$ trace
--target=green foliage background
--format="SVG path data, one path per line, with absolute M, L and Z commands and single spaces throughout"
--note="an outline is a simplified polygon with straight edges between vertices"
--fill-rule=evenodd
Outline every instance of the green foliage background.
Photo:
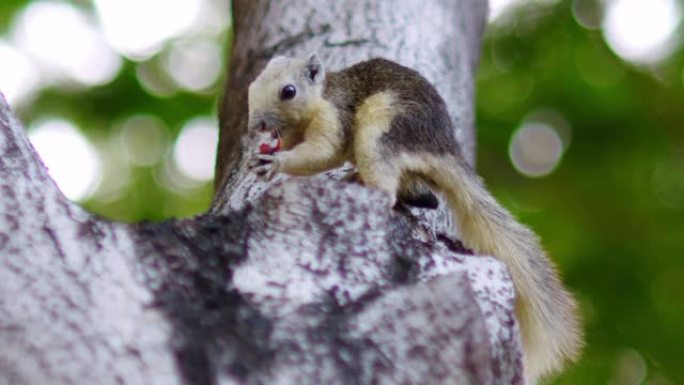
M 637 68 L 623 61 L 608 48 L 600 31 L 585 30 L 573 18 L 570 1 L 561 1 L 552 6 L 527 5 L 496 26 L 490 26 L 484 45 L 477 87 L 478 139 L 478 169 L 498 198 L 539 233 L 564 274 L 565 281 L 579 296 L 586 325 L 588 345 L 581 361 L 552 383 L 559 384 L 684 384 L 684 142 L 684 56 L 681 49 L 667 61 L 652 68 Z M 161 117 L 169 128 L 169 134 L 174 137 L 182 123 L 197 115 L 215 115 L 219 85 L 205 94 L 183 93 L 160 99 L 145 92 L 135 77 L 135 62 L 127 61 L 116 80 L 105 86 L 77 91 L 53 88 L 41 93 L 34 103 L 17 111 L 26 125 L 45 115 L 60 115 L 83 126 L 89 139 L 107 136 L 114 123 L 132 114 L 145 113 Z M 133 168 L 134 182 L 121 198 L 111 202 L 85 201 L 86 208 L 107 217 L 125 221 L 156 220 L 199 213 L 207 208 L 212 192 L 210 183 L 182 193 L 170 191 L 156 182 L 156 166 Z M 512 133 L 531 112 L 550 109 L 563 116 L 571 128 L 571 141 L 557 169 L 546 177 L 528 178 L 515 171 L 507 152 Z M 0 4 L 0 33 L 7 31 L 14 15 L 27 1 L 3 0 Z

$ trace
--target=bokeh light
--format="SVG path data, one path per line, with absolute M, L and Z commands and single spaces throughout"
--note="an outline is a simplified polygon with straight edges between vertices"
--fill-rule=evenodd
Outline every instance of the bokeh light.
M 531 177 L 541 177 L 550 174 L 558 165 L 569 140 L 569 127 L 563 118 L 556 113 L 548 112 L 538 112 L 530 115 L 513 134 L 509 146 L 509 156 L 514 166 L 521 174 Z
M 164 69 L 159 60 L 156 58 L 138 64 L 136 68 L 136 78 L 143 89 L 148 93 L 154 96 L 162 98 L 170 97 L 176 94 L 179 89 L 177 85 L 168 73 Z
M 167 147 L 168 138 L 167 129 L 164 123 L 158 117 L 149 115 L 137 115 L 127 119 L 121 126 L 120 131 L 121 147 L 127 160 L 134 165 L 141 166 L 150 166 L 158 163 Z
M 164 62 L 166 70 L 179 87 L 192 91 L 202 91 L 214 85 L 220 76 L 222 58 L 221 55 L 221 48 L 215 40 L 211 39 L 194 39 L 174 42 L 171 47 L 168 53 L 167 60 Z
M 597 30 L 601 27 L 602 11 L 602 0 L 573 0 L 571 8 L 573 16 L 579 25 L 589 30 Z
M 488 17 L 490 21 L 496 20 L 499 17 L 507 10 L 513 6 L 517 4 L 522 2 L 524 0 L 489 0 L 489 15 Z
M 89 198 L 101 204 L 112 203 L 125 201 L 126 194 L 135 188 L 133 175 L 131 166 L 127 158 L 122 155 L 122 142 L 120 133 L 116 132 L 109 137 L 96 143 L 101 160 L 103 176 L 96 190 Z
M 59 2 L 33 2 L 28 5 L 15 21 L 12 34 L 18 46 L 30 54 L 40 65 L 43 73 L 58 79 L 63 77 L 87 85 L 97 85 L 107 83 L 115 77 L 121 67 L 121 58 L 107 44 L 94 22 L 82 11 L 72 4 Z
M 603 26 L 603 31 L 606 41 L 614 52 L 626 60 L 636 63 L 646 64 L 659 61 L 670 55 L 678 43 L 674 34 L 681 21 L 681 9 L 676 0 L 610 0 L 607 4 Z
M 185 32 L 196 22 L 201 6 L 201 2 L 196 0 L 94 0 L 96 11 L 101 21 L 104 33 L 111 46 L 121 53 L 134 60 L 144 60 L 159 52 L 167 40 Z
M 27 102 L 33 97 L 40 86 L 39 73 L 32 61 L 29 57 L 7 41 L 0 39 L 0 90 L 5 96 L 11 105 L 17 107 Z
M 73 123 L 62 119 L 52 118 L 38 122 L 30 127 L 28 133 L 30 140 L 46 166 L 50 175 L 62 191 L 68 198 L 78 201 L 85 199 L 95 190 L 102 176 L 102 172 L 100 160 L 96 150 Z
M 639 352 L 633 349 L 625 349 L 619 353 L 615 367 L 615 372 L 613 380 L 609 383 L 617 385 L 635 385 L 642 384 L 646 378 L 647 371 L 647 367 L 644 359 Z
M 173 150 L 173 158 L 178 169 L 181 172 L 187 177 L 200 182 L 205 182 L 211 180 L 214 174 L 214 167 L 216 155 L 216 148 L 218 140 L 218 131 L 216 119 L 205 117 L 200 117 L 191 120 L 185 124 L 180 133 Z
M 489 0 L 489 12 L 488 19 L 490 23 L 495 22 L 503 16 L 518 7 L 529 3 L 533 3 L 539 5 L 543 4 L 545 5 L 557 3 L 560 0 Z

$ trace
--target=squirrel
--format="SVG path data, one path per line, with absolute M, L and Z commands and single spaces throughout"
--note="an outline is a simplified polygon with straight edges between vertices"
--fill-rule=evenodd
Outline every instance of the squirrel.
M 269 132 L 280 140 L 282 150 L 271 154 L 255 154 L 252 160 L 256 172 L 270 179 L 277 173 L 306 176 L 337 168 L 347 161 L 354 163 L 362 183 L 387 193 L 392 208 L 399 198 L 433 205 L 432 189 L 442 192 L 456 219 L 462 241 L 477 253 L 491 255 L 505 263 L 512 278 L 516 292 L 516 313 L 521 331 L 526 383 L 533 384 L 540 378 L 560 370 L 565 362 L 578 357 L 583 344 L 583 338 L 574 297 L 565 290 L 556 269 L 545 253 L 536 234 L 520 223 L 496 201 L 461 153 L 446 104 L 432 84 L 416 71 L 389 60 L 378 58 L 358 63 L 340 71 L 327 73 L 319 56 L 315 53 L 303 58 L 274 57 L 248 88 L 248 131 L 253 132 Z

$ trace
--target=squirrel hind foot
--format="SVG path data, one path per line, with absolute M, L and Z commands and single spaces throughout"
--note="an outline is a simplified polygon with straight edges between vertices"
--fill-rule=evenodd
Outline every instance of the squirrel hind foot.
M 439 208 L 439 201 L 435 194 L 431 192 L 427 191 L 428 192 L 422 192 L 419 194 L 400 194 L 398 198 L 400 202 L 413 207 L 433 210 Z

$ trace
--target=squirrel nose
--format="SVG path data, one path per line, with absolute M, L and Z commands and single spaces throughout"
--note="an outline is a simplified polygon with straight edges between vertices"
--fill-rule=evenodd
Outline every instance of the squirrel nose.
M 263 120 L 261 120 L 258 125 L 258 129 L 262 132 L 268 131 L 267 130 L 267 126 L 265 121 Z

